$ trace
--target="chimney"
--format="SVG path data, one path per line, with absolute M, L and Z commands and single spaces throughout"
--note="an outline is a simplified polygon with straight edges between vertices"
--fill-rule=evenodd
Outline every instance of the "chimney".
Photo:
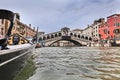
M 33 27 L 34 32 L 35 31 L 35 27 Z
M 103 18 L 102 17 L 101 22 L 105 22 L 105 19 Z
M 38 33 L 38 26 L 36 30 Z
M 29 24 L 30 29 L 31 28 L 31 24 Z

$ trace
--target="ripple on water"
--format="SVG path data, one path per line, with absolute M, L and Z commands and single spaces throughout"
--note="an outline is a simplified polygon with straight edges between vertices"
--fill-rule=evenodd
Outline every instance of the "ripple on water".
M 31 80 L 120 80 L 120 52 L 119 54 L 120 49 L 118 48 L 101 48 L 83 47 L 48 47 L 44 48 L 41 48 L 36 50 L 36 52 L 37 56 L 34 61 L 37 67 L 36 73 L 28 79 Z

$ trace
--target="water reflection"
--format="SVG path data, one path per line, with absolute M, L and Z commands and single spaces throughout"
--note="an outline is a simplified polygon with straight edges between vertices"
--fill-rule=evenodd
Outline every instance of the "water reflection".
M 36 73 L 31 77 L 27 80 L 120 80 L 120 49 L 118 48 L 99 48 L 81 47 L 47 47 L 45 48 L 41 48 L 36 50 L 37 56 L 35 60 L 34 60 L 37 67 Z

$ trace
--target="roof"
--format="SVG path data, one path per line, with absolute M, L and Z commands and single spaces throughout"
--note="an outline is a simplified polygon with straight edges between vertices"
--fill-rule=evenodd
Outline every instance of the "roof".
M 120 14 L 114 14 L 107 17 L 108 18 L 115 16 L 120 16 Z
M 81 29 L 73 29 L 75 30 L 71 30 L 74 31 L 84 31 Z

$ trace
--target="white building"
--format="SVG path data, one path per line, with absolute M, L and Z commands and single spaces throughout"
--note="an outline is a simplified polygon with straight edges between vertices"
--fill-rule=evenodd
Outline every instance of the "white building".
M 92 26 L 87 25 L 89 26 L 83 30 L 82 33 L 82 34 L 90 36 L 92 36 L 92 32 L 93 30 Z
M 100 19 L 94 21 L 93 26 L 92 24 L 93 32 L 92 30 L 93 34 L 92 36 L 94 40 L 99 40 L 100 39 L 99 32 L 99 26 L 100 24 L 105 22 L 105 19 L 104 18 L 100 18 Z

